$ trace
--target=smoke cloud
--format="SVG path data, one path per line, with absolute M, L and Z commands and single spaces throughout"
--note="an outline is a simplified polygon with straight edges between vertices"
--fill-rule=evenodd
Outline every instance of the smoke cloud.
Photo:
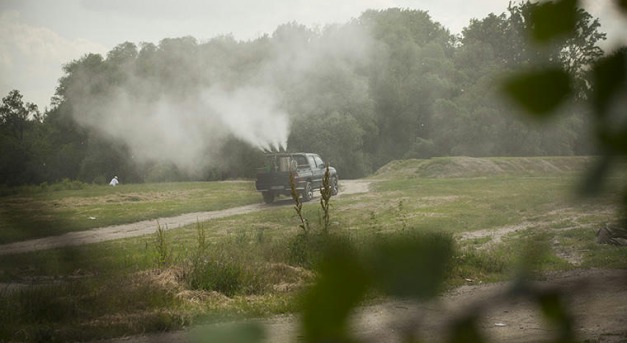
M 218 88 L 208 88 L 189 98 L 176 100 L 165 98 L 152 101 L 131 96 L 125 88 L 119 89 L 101 105 L 95 105 L 91 100 L 79 104 L 76 118 L 80 124 L 94 129 L 117 142 L 124 142 L 137 162 L 171 162 L 186 172 L 194 172 L 206 165 L 230 135 L 262 150 L 277 150 L 286 148 L 289 131 L 289 121 L 288 114 L 277 106 L 278 101 L 272 91 L 261 88 L 245 87 L 229 91 Z
M 369 39 L 365 32 L 356 28 L 328 30 L 324 39 L 322 34 L 294 24 L 287 24 L 279 28 L 272 38 L 263 38 L 255 42 L 236 42 L 230 38 L 218 38 L 201 45 L 181 39 L 183 45 L 167 46 L 162 42 L 157 49 L 154 45 L 150 56 L 158 59 L 157 67 L 153 66 L 149 74 L 139 72 L 143 51 L 136 52 L 130 63 L 125 64 L 114 60 L 114 66 L 123 65 L 122 76 L 114 82 L 104 82 L 106 91 L 95 93 L 89 89 L 101 87 L 102 80 L 89 71 L 82 73 L 73 73 L 69 92 L 74 116 L 78 123 L 127 146 L 137 162 L 171 162 L 184 171 L 195 172 L 209 164 L 216 163 L 215 157 L 228 138 L 234 137 L 264 151 L 286 149 L 290 130 L 290 122 L 296 115 L 306 115 L 314 106 L 306 101 L 309 81 L 318 71 L 331 62 L 342 66 L 359 65 L 356 61 L 367 55 Z M 230 53 L 237 53 L 250 48 L 250 66 L 229 65 Z M 104 63 L 109 63 L 115 58 L 123 58 L 127 52 L 121 47 L 110 52 Z M 215 58 L 216 51 L 225 55 Z
M 202 95 L 207 107 L 212 108 L 229 131 L 238 138 L 262 150 L 286 150 L 289 131 L 289 121 L 288 114 L 278 106 L 275 94 L 267 89 L 259 88 L 245 87 L 229 92 L 219 89 L 209 89 Z

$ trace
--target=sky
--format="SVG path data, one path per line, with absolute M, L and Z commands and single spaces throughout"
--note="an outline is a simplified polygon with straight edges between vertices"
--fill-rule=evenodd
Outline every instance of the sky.
M 280 24 L 295 22 L 311 27 L 322 27 L 335 23 L 344 23 L 370 9 L 380 10 L 393 7 L 415 9 L 427 11 L 431 17 L 455 34 L 459 34 L 472 18 L 482 19 L 490 13 L 499 14 L 505 12 L 510 0 L 267 0 L 231 0 L 227 1 L 207 0 L 0 0 L 0 96 L 4 97 L 13 89 L 19 89 L 25 101 L 36 103 L 42 111 L 49 105 L 59 79 L 63 75 L 62 66 L 88 53 L 99 53 L 104 55 L 118 44 L 129 41 L 134 43 L 151 42 L 156 44 L 164 38 L 191 36 L 202 42 L 221 35 L 230 35 L 239 40 L 251 40 L 266 34 L 271 35 Z M 627 19 L 620 16 L 609 0 L 588 0 L 583 4 L 593 16 L 599 18 L 604 32 L 609 33 L 604 48 L 609 50 L 620 42 L 627 43 Z

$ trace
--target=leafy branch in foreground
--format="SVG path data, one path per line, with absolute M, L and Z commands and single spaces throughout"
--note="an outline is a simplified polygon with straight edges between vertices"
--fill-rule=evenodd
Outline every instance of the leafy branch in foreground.
M 566 69 L 562 66 L 553 65 L 549 67 L 536 65 L 534 69 L 523 72 L 506 80 L 503 86 L 505 93 L 532 116 L 543 119 L 556 115 L 556 109 L 574 96 L 591 110 L 591 129 L 600 157 L 595 166 L 590 169 L 581 186 L 581 193 L 587 196 L 597 195 L 601 192 L 604 181 L 620 159 L 627 157 L 627 108 L 624 95 L 627 94 L 627 47 L 624 46 L 603 57 L 589 56 L 589 65 L 585 66 L 589 77 L 589 94 L 577 97 L 571 86 L 576 83 L 579 71 Z M 530 14 L 530 20 L 535 24 L 529 26 L 530 36 L 537 42 L 540 49 L 546 49 L 556 42 L 562 42 L 575 36 L 578 31 L 578 25 L 582 21 L 581 13 L 576 0 L 561 0 L 534 5 Z M 627 189 L 624 188 L 622 222 L 627 226 Z M 618 5 L 624 9 L 624 1 L 617 1 Z

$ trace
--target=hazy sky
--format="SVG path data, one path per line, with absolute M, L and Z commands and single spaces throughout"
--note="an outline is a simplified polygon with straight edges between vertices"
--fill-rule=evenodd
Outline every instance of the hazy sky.
M 505 11 L 510 0 L 278 0 L 232 0 L 226 1 L 204 0 L 0 0 L 0 97 L 6 96 L 11 89 L 18 89 L 24 96 L 25 100 L 36 103 L 42 109 L 49 104 L 62 71 L 62 65 L 91 52 L 104 54 L 118 44 L 126 41 L 158 43 L 161 39 L 192 35 L 201 42 L 220 35 L 230 34 L 239 40 L 254 39 L 264 34 L 271 34 L 279 25 L 293 21 L 311 27 L 344 22 L 357 17 L 366 9 L 383 9 L 393 7 L 417 9 L 428 11 L 434 20 L 439 22 L 453 33 L 458 33 L 474 18 L 482 18 L 491 13 L 499 14 Z M 607 0 L 589 0 L 588 9 L 595 17 L 600 17 L 603 28 L 612 37 L 611 46 L 616 39 L 627 39 L 627 20 L 618 16 Z

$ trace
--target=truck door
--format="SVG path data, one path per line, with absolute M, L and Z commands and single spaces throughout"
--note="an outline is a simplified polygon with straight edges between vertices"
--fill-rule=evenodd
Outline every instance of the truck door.
M 322 187 L 322 182 L 325 172 L 325 167 L 324 163 L 321 158 L 317 155 L 313 155 L 313 159 L 315 163 L 315 165 L 313 169 L 313 174 L 314 172 L 313 178 L 314 182 L 313 183 L 315 188 L 318 189 L 318 188 Z

